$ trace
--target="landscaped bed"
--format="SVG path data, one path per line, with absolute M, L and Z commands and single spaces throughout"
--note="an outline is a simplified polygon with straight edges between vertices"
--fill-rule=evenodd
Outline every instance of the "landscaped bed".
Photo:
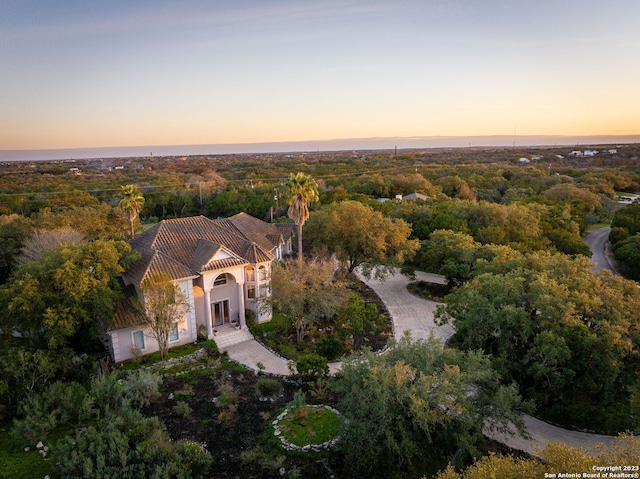
M 272 320 L 268 322 L 250 325 L 250 330 L 256 339 L 281 356 L 295 361 L 302 355 L 311 353 L 321 355 L 329 361 L 334 361 L 351 352 L 354 345 L 352 340 L 340 330 L 338 319 L 321 321 L 311 326 L 308 333 L 303 341 L 297 341 L 295 329 L 284 316 L 274 314 Z M 375 304 L 383 325 L 377 333 L 366 336 L 363 341 L 364 345 L 376 351 L 383 350 L 389 338 L 393 336 L 393 330 L 392 321 L 385 305 L 370 287 L 353 275 L 348 278 L 348 288 L 354 295 L 364 300 L 366 304 Z
M 186 439 L 200 443 L 213 455 L 215 478 L 266 478 L 279 477 L 279 470 L 284 467 L 284 477 L 328 477 L 333 474 L 337 477 L 343 468 L 342 454 L 317 453 L 314 457 L 283 449 L 280 442 L 273 434 L 272 422 L 278 410 L 282 410 L 293 398 L 299 386 L 278 378 L 256 375 L 222 356 L 217 359 L 206 358 L 201 361 L 207 365 L 206 369 L 192 371 L 181 376 L 165 375 L 162 387 L 162 396 L 144 410 L 144 415 L 160 417 L 172 440 Z M 280 383 L 280 393 L 272 395 L 272 401 L 260 400 L 263 392 L 258 383 L 266 379 L 272 379 Z M 335 400 L 328 390 L 328 395 L 322 401 L 333 405 Z
M 343 423 L 341 416 L 336 409 L 323 405 L 305 405 L 298 407 L 290 407 L 284 410 L 273 423 L 274 433 L 281 441 L 284 449 L 306 452 L 313 451 L 318 452 L 324 449 L 329 449 L 337 442 Z

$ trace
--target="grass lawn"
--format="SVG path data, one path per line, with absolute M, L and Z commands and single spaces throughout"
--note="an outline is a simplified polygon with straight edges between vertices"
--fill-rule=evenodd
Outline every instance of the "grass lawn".
M 10 424 L 2 424 L 0 427 L 0 479 L 42 479 L 48 474 L 52 474 L 52 468 L 51 463 L 42 458 L 35 446 L 31 445 L 28 452 L 24 450 L 26 446 L 22 441 L 17 441 L 9 434 Z M 44 441 L 46 445 L 49 441 Z
M 133 370 L 153 365 L 161 361 L 160 356 L 160 351 L 142 356 L 138 359 L 128 360 L 121 363 L 122 370 L 126 371 Z M 183 357 L 193 353 L 203 347 L 203 342 L 199 342 L 197 343 L 190 343 L 173 348 L 168 349 L 166 360 L 167 359 Z
M 284 438 L 290 443 L 301 447 L 310 444 L 322 444 L 335 438 L 339 435 L 342 425 L 341 417 L 336 413 L 324 407 L 302 406 L 301 407 L 291 410 L 279 421 L 278 426 Z
M 610 224 L 606 223 L 599 223 L 590 225 L 587 227 L 587 231 L 593 231 L 606 227 L 610 226 Z

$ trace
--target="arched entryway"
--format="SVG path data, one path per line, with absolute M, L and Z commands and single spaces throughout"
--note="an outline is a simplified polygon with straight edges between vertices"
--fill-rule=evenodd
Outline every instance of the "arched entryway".
M 232 273 L 221 273 L 209 280 L 208 284 L 205 285 L 205 292 L 204 296 L 206 317 L 205 322 L 209 336 L 212 337 L 216 331 L 225 330 L 228 328 L 236 327 L 245 328 L 246 326 L 244 307 L 245 309 L 243 282 L 239 282 Z
M 213 279 L 211 290 L 211 300 L 210 305 L 212 322 L 213 328 L 218 327 L 238 321 L 238 311 L 237 284 L 234 276 L 228 273 L 222 273 Z M 231 315 L 235 312 L 235 316 Z

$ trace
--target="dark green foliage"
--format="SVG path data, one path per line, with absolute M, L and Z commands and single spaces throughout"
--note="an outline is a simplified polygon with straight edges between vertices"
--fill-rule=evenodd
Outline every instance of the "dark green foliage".
M 521 405 L 515 388 L 502 386 L 498 375 L 492 368 L 489 358 L 478 352 L 466 353 L 451 349 L 443 349 L 438 339 L 414 341 L 406 335 L 397 342 L 392 342 L 387 352 L 379 355 L 366 351 L 362 354 L 355 354 L 344 361 L 342 371 L 335 383 L 335 389 L 344 396 L 338 408 L 349 422 L 339 444 L 353 473 L 359 477 L 372 477 L 383 471 L 389 477 L 419 477 L 425 473 L 426 463 L 431 460 L 440 460 L 459 449 L 474 453 L 476 441 L 482 436 L 482 426 L 503 429 L 509 420 L 522 424 L 514 410 Z
M 112 422 L 105 421 L 102 428 L 91 426 L 62 442 L 54 451 L 55 470 L 64 477 L 95 479 L 110 478 L 136 479 L 152 478 L 183 479 L 208 477 L 208 472 L 213 460 L 198 444 L 190 443 L 171 445 L 166 434 L 157 418 L 145 419 L 138 413 L 132 413 L 124 420 L 120 417 L 111 417 Z
M 614 257 L 618 264 L 620 270 L 626 277 L 637 280 L 640 279 L 640 203 L 634 203 L 618 210 L 615 214 L 611 224 L 612 228 L 609 239 L 613 246 Z
M 104 417 L 114 412 L 130 406 L 138 409 L 149 404 L 150 400 L 158 396 L 158 390 L 162 377 L 150 372 L 142 370 L 130 374 L 118 381 L 114 375 L 103 375 L 92 380 L 89 391 L 83 386 L 75 382 L 55 382 L 41 392 L 27 396 L 20 404 L 12 433 L 32 443 L 45 439 L 52 430 L 60 426 L 80 426 Z
M 613 219 L 611 225 L 612 228 L 621 227 L 626 228 L 630 236 L 640 232 L 640 203 L 635 203 L 627 206 L 616 211 Z
M 272 188 L 260 187 L 253 188 L 249 187 L 242 188 L 231 187 L 215 195 L 205 202 L 204 209 L 204 214 L 210 218 L 227 217 L 243 212 L 267 221 L 270 217 L 270 208 L 274 206 L 274 192 Z M 279 206 L 283 207 L 286 205 L 282 204 Z
M 92 359 L 86 356 L 76 356 L 70 349 L 51 350 L 41 349 L 36 351 L 25 348 L 22 340 L 15 338 L 8 338 L 0 342 L 0 419 L 5 415 L 12 416 L 17 412 L 18 404 L 23 400 L 39 393 L 57 380 L 88 382 L 90 375 L 95 373 L 96 364 Z
M 612 227 L 608 238 L 611 244 L 614 245 L 626 239 L 630 236 L 628 229 L 625 227 Z
M 259 396 L 263 398 L 272 398 L 279 394 L 282 389 L 282 385 L 279 380 L 272 378 L 259 378 L 256 384 L 256 390 Z
M 248 326 L 249 326 L 253 325 L 255 321 L 256 315 L 255 311 L 254 311 L 250 309 L 245 309 L 245 319 Z
M 53 429 L 63 426 L 82 426 L 73 434 L 51 446 L 52 460 L 56 471 L 61 477 L 92 478 L 171 478 L 182 479 L 207 477 L 212 458 L 198 444 L 188 443 L 172 445 L 158 418 L 145 419 L 137 410 L 131 408 L 132 403 L 137 407 L 146 404 L 157 384 L 148 373 L 141 372 L 119 381 L 115 375 L 104 375 L 93 380 L 89 390 L 74 382 L 56 382 L 40 393 L 30 395 L 22 403 L 20 409 L 21 418 L 15 421 L 13 433 L 32 444 L 40 440 L 44 440 Z
M 600 427 L 602 431 L 611 432 L 638 427 L 638 423 L 626 413 L 630 400 L 630 389 L 638 385 L 637 375 L 633 372 L 640 359 L 638 352 L 640 341 L 636 326 L 640 321 L 640 291 L 635 284 L 613 276 L 608 271 L 592 272 L 590 259 L 583 257 L 573 259 L 564 255 L 533 253 L 507 261 L 495 261 L 479 264 L 474 272 L 475 277 L 445 298 L 447 304 L 438 310 L 435 316 L 444 322 L 451 321 L 457 331 L 452 343 L 467 350 L 481 350 L 493 357 L 495 367 L 506 377 L 519 383 L 527 397 L 534 399 L 544 415 L 564 424 L 586 428 Z
M 65 383 L 59 381 L 52 384 L 41 393 L 29 396 L 22 401 L 18 410 L 18 419 L 14 419 L 14 426 L 12 432 L 18 436 L 34 444 L 39 440 L 44 440 L 52 430 L 61 425 L 76 425 L 83 424 L 93 416 L 93 398 L 87 395 L 84 387 L 75 382 Z
M 324 357 L 329 361 L 335 360 L 343 354 L 345 349 L 342 343 L 338 340 L 334 338 L 330 337 L 324 337 L 316 341 L 316 353 Z
M 72 246 L 64 246 L 45 252 L 40 261 L 27 263 L 18 269 L 11 281 L 0 288 L 0 328 L 7 332 L 17 330 L 35 346 L 57 348 L 70 346 L 79 352 L 103 351 L 97 340 L 99 330 L 105 330 L 111 321 L 120 297 L 120 288 L 115 276 L 123 271 L 131 248 L 122 241 L 109 241 L 97 240 L 89 243 Z
M 329 372 L 329 369 L 326 358 L 317 354 L 302 354 L 296 362 L 296 366 L 297 374 L 305 381 L 310 382 L 322 377 L 327 376 Z
M 12 215 L 0 216 L 0 284 L 5 283 L 9 278 L 15 267 L 16 262 L 16 258 L 19 253 L 25 239 L 30 235 L 32 227 L 32 223 L 29 219 L 13 213 Z
M 219 350 L 217 344 L 214 340 L 206 340 L 203 344 L 208 356 L 214 358 L 218 356 L 219 354 Z
M 357 350 L 361 348 L 365 337 L 376 335 L 384 329 L 386 321 L 378 313 L 377 306 L 372 303 L 367 303 L 362 299 L 352 295 L 347 305 L 339 315 L 339 321 L 338 325 L 340 334 L 346 337 L 352 337 L 353 341 L 353 349 Z
M 144 206 L 140 214 L 141 218 L 155 217 L 160 220 L 165 219 L 192 216 L 201 213 L 199 209 L 194 202 L 193 198 L 184 194 L 176 194 L 168 192 L 160 192 L 158 193 L 146 193 L 144 197 Z
M 614 257 L 618 264 L 621 271 L 626 277 L 637 280 L 640 280 L 640 234 L 636 234 L 616 244 L 614 248 Z

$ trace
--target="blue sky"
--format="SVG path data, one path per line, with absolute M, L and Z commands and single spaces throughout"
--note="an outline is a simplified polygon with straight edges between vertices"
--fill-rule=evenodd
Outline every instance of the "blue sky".
M 54 1 L 4 0 L 0 5 L 0 149 L 25 149 L 177 144 L 270 142 L 399 136 L 502 135 L 640 135 L 640 3 L 636 0 L 541 0 L 291 1 Z

